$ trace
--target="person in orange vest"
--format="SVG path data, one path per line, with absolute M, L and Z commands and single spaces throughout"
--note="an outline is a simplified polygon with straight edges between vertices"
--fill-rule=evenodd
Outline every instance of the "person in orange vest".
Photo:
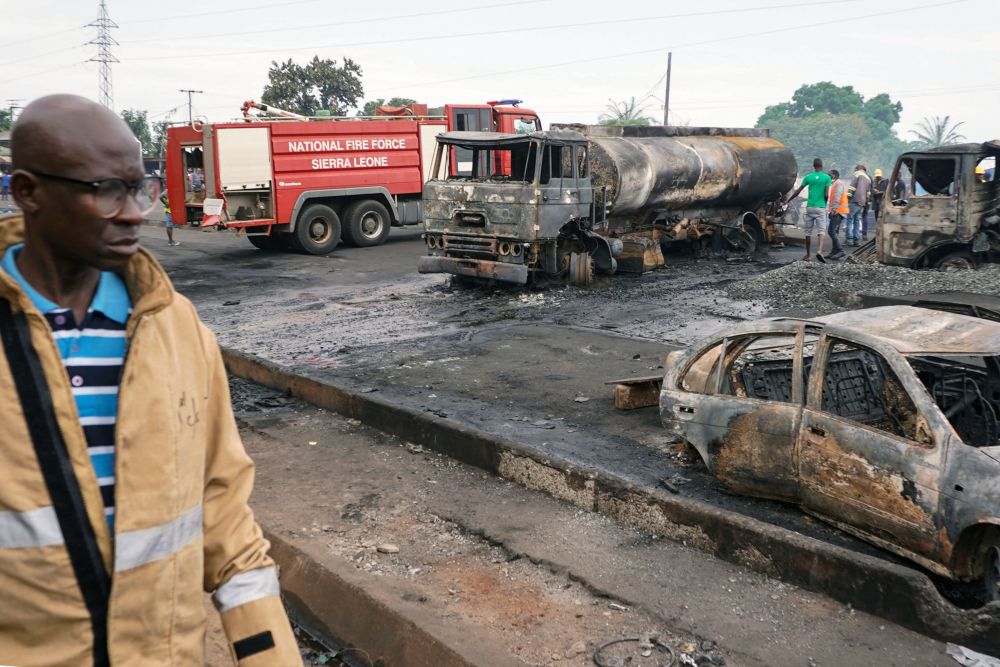
M 849 205 L 846 185 L 840 179 L 839 170 L 833 169 L 829 173 L 832 183 L 828 204 L 829 218 L 829 226 L 828 231 L 832 244 L 833 251 L 829 257 L 831 259 L 842 259 L 845 254 L 839 238 L 840 227 L 849 210 Z

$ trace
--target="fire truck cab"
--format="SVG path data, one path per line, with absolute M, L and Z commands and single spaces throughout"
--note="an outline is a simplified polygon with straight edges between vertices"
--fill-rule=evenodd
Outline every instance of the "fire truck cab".
M 453 129 L 495 132 L 533 132 L 542 128 L 536 112 L 519 107 L 520 100 L 501 100 L 479 105 L 446 105 L 440 114 L 428 114 L 426 105 L 414 105 L 401 109 L 379 109 L 377 117 L 306 117 L 253 102 L 244 103 L 244 119 L 219 123 L 196 123 L 168 128 L 166 170 L 167 192 L 175 224 L 215 224 L 242 230 L 253 245 L 266 250 L 292 249 L 316 255 L 328 254 L 342 241 L 353 246 L 374 246 L 384 242 L 391 226 L 419 224 L 423 219 L 421 196 L 424 183 L 429 179 L 437 134 Z M 458 153 L 451 162 L 453 170 L 472 169 Z M 252 115 L 252 111 L 269 114 L 266 118 Z

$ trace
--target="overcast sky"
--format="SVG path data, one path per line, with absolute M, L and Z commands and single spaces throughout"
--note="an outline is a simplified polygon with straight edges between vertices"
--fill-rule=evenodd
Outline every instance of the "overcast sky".
M 595 122 L 610 100 L 638 99 L 649 116 L 662 117 L 666 52 L 673 50 L 671 117 L 696 125 L 751 126 L 767 104 L 786 101 L 800 84 L 827 80 L 854 87 L 866 97 L 886 91 L 905 108 L 897 132 L 903 138 L 925 116 L 948 115 L 965 123 L 961 130 L 971 141 L 1000 138 L 1000 0 L 866 0 L 830 2 L 774 0 L 757 3 L 717 0 L 686 2 L 666 0 L 466 0 L 351 2 L 332 0 L 175 0 L 157 3 L 108 0 L 109 14 L 116 23 L 113 72 L 114 108 L 147 109 L 154 120 L 187 118 L 183 87 L 205 91 L 194 96 L 194 113 L 215 121 L 237 116 L 242 100 L 260 97 L 271 60 L 350 57 L 362 66 L 365 98 L 405 96 L 430 104 L 477 103 L 500 98 L 519 98 L 540 114 L 544 122 Z M 0 54 L 0 106 L 54 92 L 70 92 L 98 98 L 98 64 L 85 61 L 96 53 L 94 28 L 84 27 L 98 16 L 98 0 L 0 0 L 0 26 L 5 42 Z

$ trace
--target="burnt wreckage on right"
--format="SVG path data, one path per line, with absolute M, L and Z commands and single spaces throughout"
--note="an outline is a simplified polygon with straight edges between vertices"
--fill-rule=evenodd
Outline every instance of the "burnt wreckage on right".
M 806 320 L 778 318 L 744 324 L 705 344 L 669 355 L 659 403 L 661 420 L 668 430 L 693 445 L 712 473 L 734 492 L 796 503 L 807 512 L 947 578 L 958 581 L 981 582 L 978 593 L 984 602 L 1000 601 L 1000 322 L 911 306 L 883 306 Z
M 889 185 L 877 223 L 876 238 L 868 247 L 859 250 L 858 257 L 887 264 L 914 268 L 971 269 L 983 263 L 1000 261 L 1000 187 L 997 176 L 996 163 L 1000 153 L 1000 140 L 983 143 L 972 143 L 904 153 L 898 159 L 889 180 Z

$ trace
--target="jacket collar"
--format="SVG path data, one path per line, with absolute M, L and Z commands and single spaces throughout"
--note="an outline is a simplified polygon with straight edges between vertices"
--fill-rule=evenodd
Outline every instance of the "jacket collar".
M 165 271 L 147 250 L 140 248 L 127 265 L 123 276 L 133 305 L 133 309 L 130 324 L 137 321 L 143 315 L 158 311 L 170 304 L 174 295 L 174 289 Z M 24 241 L 24 218 L 20 213 L 10 216 L 0 217 L 0 257 L 11 246 Z M 28 311 L 34 309 L 32 302 L 15 280 L 4 272 L 0 272 L 0 298 L 5 298 L 22 311 Z

